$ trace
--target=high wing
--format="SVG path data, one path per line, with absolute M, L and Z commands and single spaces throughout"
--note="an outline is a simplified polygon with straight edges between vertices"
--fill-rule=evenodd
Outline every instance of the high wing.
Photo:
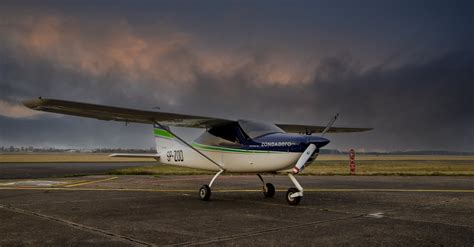
M 108 106 L 85 103 L 76 102 L 52 99 L 46 99 L 39 97 L 41 98 L 24 101 L 23 104 L 28 107 L 35 110 L 83 117 L 99 119 L 99 120 L 128 122 L 143 123 L 147 123 L 152 124 L 156 122 L 165 125 L 200 128 L 206 128 L 222 124 L 229 123 L 235 121 L 216 118 L 170 113 L 151 111 L 147 111 L 132 109 Z
M 276 124 L 277 126 L 287 132 L 294 133 L 321 133 L 327 127 L 325 126 L 304 125 L 284 124 Z M 332 127 L 326 132 L 329 133 L 341 133 L 360 132 L 372 130 L 372 128 L 363 128 L 341 127 Z
M 34 110 L 57 113 L 82 117 L 92 118 L 109 121 L 119 121 L 129 123 L 140 123 L 153 124 L 157 122 L 164 125 L 198 128 L 208 128 L 219 125 L 234 122 L 234 120 L 180 114 L 151 111 L 146 111 L 126 108 L 107 106 L 87 103 L 41 98 L 23 101 L 24 105 Z M 323 126 L 301 125 L 288 124 L 275 124 L 286 132 L 297 133 L 320 133 L 327 127 Z M 331 127 L 327 133 L 354 132 L 358 132 L 370 130 L 372 128 L 359 128 Z

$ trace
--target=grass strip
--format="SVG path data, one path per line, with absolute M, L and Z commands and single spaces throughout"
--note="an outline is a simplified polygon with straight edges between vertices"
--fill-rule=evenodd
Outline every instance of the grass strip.
M 370 161 L 361 161 L 357 166 L 356 171 L 356 175 L 362 175 L 366 176 L 370 175 L 385 176 L 474 176 L 474 161 L 468 161 L 457 160 L 445 161 L 382 161 L 372 160 Z M 141 167 L 125 168 L 113 171 L 111 174 L 116 175 L 187 175 L 214 174 L 214 172 L 182 167 L 163 165 L 149 165 Z M 348 163 L 344 161 L 327 160 L 325 161 L 317 161 L 307 167 L 301 175 L 350 175 Z

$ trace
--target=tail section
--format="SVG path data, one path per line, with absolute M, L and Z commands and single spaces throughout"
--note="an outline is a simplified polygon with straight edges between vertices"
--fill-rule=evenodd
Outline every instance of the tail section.
M 213 152 L 205 154 L 195 148 L 184 140 L 172 133 L 168 126 L 158 125 L 154 125 L 154 133 L 156 144 L 157 154 L 160 158 L 160 163 L 170 165 L 182 166 L 208 170 L 223 170 L 222 166 L 214 161 L 215 160 L 221 161 L 221 154 L 219 153 Z M 213 158 L 209 158 L 210 155 Z
M 177 146 L 179 144 L 178 143 L 175 137 L 169 131 L 169 127 L 165 126 L 159 127 L 161 126 L 155 125 L 154 126 L 154 134 L 156 146 L 157 153 L 162 155 L 165 151 Z

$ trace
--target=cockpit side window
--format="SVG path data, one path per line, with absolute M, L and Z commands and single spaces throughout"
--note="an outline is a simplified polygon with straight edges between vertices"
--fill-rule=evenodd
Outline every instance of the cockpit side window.
M 238 122 L 241 128 L 246 135 L 252 139 L 265 135 L 273 133 L 284 133 L 284 131 L 275 125 L 273 124 L 261 122 L 252 121 L 244 120 L 239 120 Z
M 234 143 L 239 143 L 241 142 L 239 138 L 242 136 L 241 131 L 240 133 L 240 128 L 237 123 L 233 123 L 229 124 L 220 126 L 216 126 L 210 129 L 208 132 L 213 135 L 221 138 Z

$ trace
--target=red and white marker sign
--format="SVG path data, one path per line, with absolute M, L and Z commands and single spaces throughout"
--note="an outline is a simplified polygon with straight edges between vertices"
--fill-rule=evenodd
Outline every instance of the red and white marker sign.
M 355 175 L 356 169 L 355 157 L 355 153 L 354 149 L 350 149 L 349 156 L 349 162 L 350 160 L 349 164 L 350 172 L 351 175 Z

